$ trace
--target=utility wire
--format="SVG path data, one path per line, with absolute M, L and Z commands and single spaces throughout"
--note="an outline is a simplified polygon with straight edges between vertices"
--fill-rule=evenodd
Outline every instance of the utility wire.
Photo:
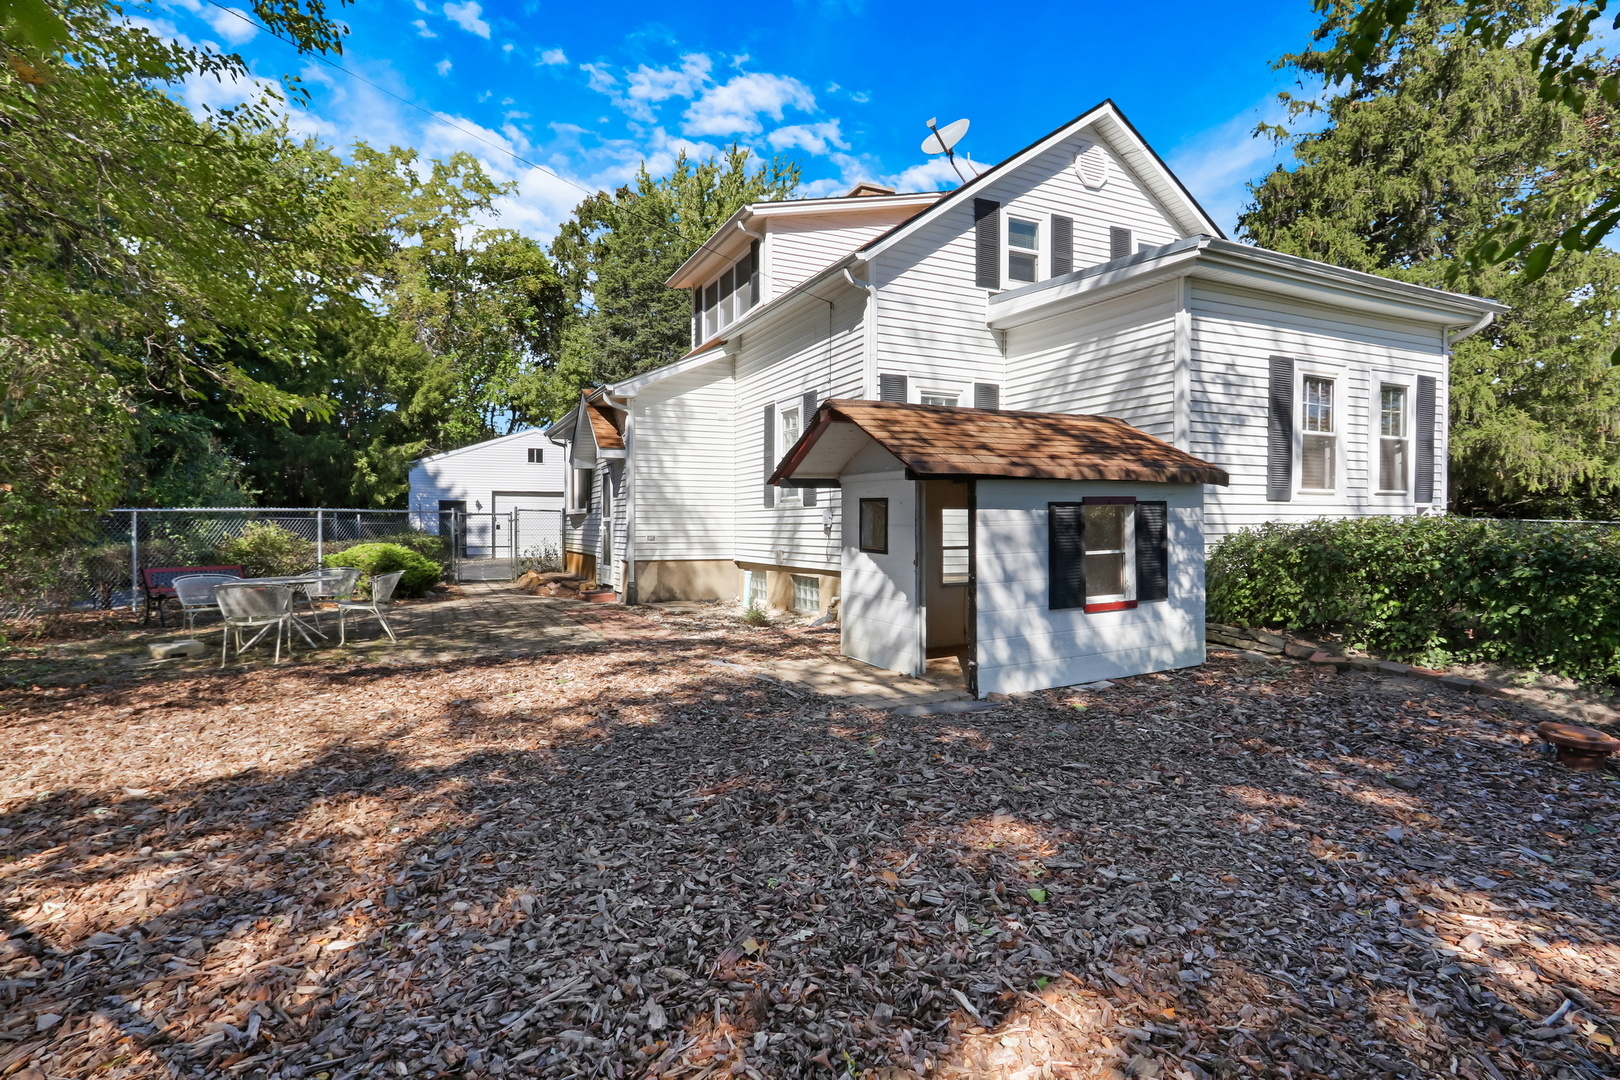
M 314 59 L 459 132 L 480 143 L 507 155 L 516 161 L 547 174 L 590 196 L 601 194 L 600 189 L 594 191 L 548 167 L 532 161 L 508 148 L 484 138 L 476 132 L 457 124 L 443 114 L 426 108 L 360 75 L 319 53 L 309 53 Z M 216 0 L 206 0 L 210 5 L 220 9 L 302 52 L 297 43 L 250 17 L 240 10 L 226 6 Z M 688 244 L 693 242 L 690 238 L 665 222 L 629 210 L 633 215 L 641 218 L 644 223 Z M 693 252 L 704 250 L 719 251 L 707 241 L 701 241 Z

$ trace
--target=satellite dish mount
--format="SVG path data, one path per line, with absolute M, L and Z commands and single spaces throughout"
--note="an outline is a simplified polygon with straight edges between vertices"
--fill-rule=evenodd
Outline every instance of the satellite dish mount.
M 924 123 L 932 133 L 922 144 L 921 148 L 924 153 L 934 156 L 943 153 L 960 179 L 964 183 L 966 179 L 962 174 L 955 161 L 953 149 L 968 130 L 970 123 L 966 118 L 954 122 L 941 129 L 936 126 L 936 118 L 931 118 Z

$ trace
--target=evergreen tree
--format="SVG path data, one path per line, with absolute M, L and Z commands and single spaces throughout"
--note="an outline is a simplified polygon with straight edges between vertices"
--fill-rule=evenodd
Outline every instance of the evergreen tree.
M 1617 140 L 1612 107 L 1594 97 L 1579 114 L 1541 96 L 1533 47 L 1527 42 L 1482 48 L 1464 32 L 1460 5 L 1427 4 L 1407 27 L 1403 47 L 1355 82 L 1320 100 L 1290 100 L 1294 117 L 1308 130 L 1272 132 L 1292 147 L 1294 162 L 1265 177 L 1240 221 L 1241 234 L 1255 244 L 1364 271 L 1498 299 L 1513 308 L 1485 332 L 1458 343 L 1452 360 L 1451 492 L 1453 510 L 1510 516 L 1620 515 L 1620 372 L 1609 361 L 1620 339 L 1620 256 L 1606 248 L 1566 253 L 1539 276 L 1520 257 L 1491 265 L 1467 257 L 1502 222 L 1524 223 L 1526 204 L 1537 205 L 1536 241 L 1554 239 L 1588 209 L 1579 198 L 1557 199 L 1563 177 L 1614 159 Z M 1331 56 L 1325 51 L 1289 55 L 1278 62 L 1312 78 L 1325 72 Z M 1546 4 L 1522 9 L 1525 27 L 1533 26 L 1552 9 Z M 1317 37 L 1328 38 L 1341 15 L 1333 15 Z

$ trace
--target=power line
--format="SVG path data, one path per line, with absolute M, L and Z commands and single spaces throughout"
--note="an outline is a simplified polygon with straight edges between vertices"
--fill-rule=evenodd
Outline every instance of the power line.
M 601 194 L 600 188 L 595 191 L 562 175 L 551 168 L 532 161 L 505 146 L 492 142 L 473 131 L 459 125 L 443 114 L 426 108 L 352 71 L 319 53 L 309 53 L 314 59 L 459 132 L 482 144 L 507 155 L 516 161 L 551 176 L 589 196 Z M 216 0 L 206 0 L 210 5 L 220 9 L 302 52 L 297 43 L 248 16 L 240 10 L 226 6 Z M 619 207 L 638 217 L 646 224 L 688 244 L 693 243 L 692 239 L 663 221 L 640 214 L 628 207 Z M 707 241 L 700 241 L 693 252 L 704 250 L 719 251 Z

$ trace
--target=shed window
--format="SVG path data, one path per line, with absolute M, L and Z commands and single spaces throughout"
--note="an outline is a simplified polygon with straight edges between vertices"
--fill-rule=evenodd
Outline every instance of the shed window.
M 804 575 L 792 575 L 793 597 L 793 611 L 802 613 L 817 612 L 820 608 L 820 577 Z
M 888 498 L 871 498 L 859 500 L 859 549 L 864 552 L 884 554 L 888 553 Z
M 1303 411 L 1301 455 L 1301 486 L 1306 489 L 1327 490 L 1334 488 L 1336 479 L 1336 419 L 1334 403 L 1334 381 L 1327 378 L 1306 376 L 1303 381 Z
M 527 453 L 527 459 L 529 464 L 539 464 L 544 462 L 544 452 L 543 448 L 528 448 Z
M 1078 503 L 1048 503 L 1049 551 L 1049 608 L 1053 610 L 1082 608 L 1089 613 L 1138 607 L 1138 603 L 1168 599 L 1168 561 L 1165 502 L 1139 502 L 1133 497 L 1090 497 Z
M 941 508 L 941 535 L 942 539 L 941 568 L 941 585 L 955 585 L 968 583 L 970 574 L 970 544 L 969 511 L 965 508 L 948 508 Z
M 1407 488 L 1408 432 L 1407 409 L 1407 390 L 1406 386 L 1385 384 L 1381 386 L 1380 415 L 1379 470 L 1378 488 L 1382 492 L 1405 492 Z

